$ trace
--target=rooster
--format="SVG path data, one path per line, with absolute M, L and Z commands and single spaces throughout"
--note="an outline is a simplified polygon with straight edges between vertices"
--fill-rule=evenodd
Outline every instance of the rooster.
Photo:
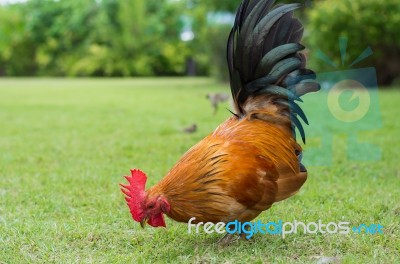
M 135 221 L 155 227 L 165 227 L 164 214 L 178 222 L 187 222 L 195 216 L 195 222 L 228 222 L 236 220 L 243 222 L 251 221 L 276 202 L 286 199 L 297 193 L 307 178 L 307 171 L 301 162 L 302 148 L 296 141 L 295 127 L 305 144 L 305 135 L 300 118 L 308 125 L 307 117 L 297 103 L 302 95 L 319 90 L 320 86 L 316 81 L 314 72 L 305 68 L 305 57 L 301 52 L 304 48 L 300 43 L 303 32 L 303 27 L 299 20 L 293 17 L 293 10 L 299 8 L 298 4 L 274 5 L 274 0 L 243 0 L 237 12 L 235 22 L 228 39 L 227 50 L 227 59 L 230 76 L 230 83 L 234 106 L 234 113 L 214 131 L 186 152 L 161 181 L 146 191 L 145 186 L 147 176 L 139 169 L 131 170 L 131 176 L 125 176 L 128 181 L 128 185 L 121 185 L 121 189 L 124 194 L 132 216 Z M 232 235 L 228 234 L 223 239 L 224 244 L 232 241 Z

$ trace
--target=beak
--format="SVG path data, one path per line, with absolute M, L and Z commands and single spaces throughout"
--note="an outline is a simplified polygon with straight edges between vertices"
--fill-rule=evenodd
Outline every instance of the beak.
M 140 221 L 140 224 L 142 228 L 144 228 L 148 219 L 146 218 L 148 217 L 146 217 L 141 220 L 143 221 Z

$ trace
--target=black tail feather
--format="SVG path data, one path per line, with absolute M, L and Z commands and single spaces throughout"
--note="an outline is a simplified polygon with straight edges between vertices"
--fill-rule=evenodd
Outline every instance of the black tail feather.
M 303 27 L 300 21 L 293 17 L 293 11 L 301 6 L 297 4 L 274 5 L 275 0 L 244 0 L 240 6 L 236 16 L 235 22 L 228 40 L 227 56 L 232 94 L 238 116 L 246 115 L 244 105 L 249 98 L 260 95 L 287 99 L 285 100 L 273 100 L 274 104 L 290 110 L 285 115 L 290 117 L 293 126 L 297 127 L 304 142 L 305 140 L 304 130 L 298 116 L 308 125 L 308 121 L 302 109 L 294 101 L 302 101 L 299 97 L 309 92 L 319 90 L 319 85 L 315 80 L 314 72 L 305 68 L 306 62 L 305 56 L 299 52 L 305 48 L 300 43 L 303 33 Z

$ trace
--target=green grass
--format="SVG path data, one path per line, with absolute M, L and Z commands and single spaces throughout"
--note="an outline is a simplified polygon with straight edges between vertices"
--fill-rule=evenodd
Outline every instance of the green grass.
M 222 107 L 215 117 L 205 97 L 207 92 L 227 91 L 227 86 L 217 84 L 208 79 L 81 79 L 77 80 L 53 79 L 0 79 L 0 263 L 155 263 L 159 262 L 208 263 L 286 263 L 294 262 L 315 263 L 320 256 L 335 257 L 342 263 L 400 263 L 400 204 L 399 133 L 400 128 L 398 104 L 400 97 L 399 90 L 381 91 L 380 96 L 382 125 L 380 129 L 360 133 L 360 139 L 376 144 L 382 149 L 382 158 L 377 161 L 353 161 L 346 158 L 345 136 L 340 132 L 334 137 L 333 160 L 329 166 L 308 166 L 309 178 L 299 194 L 274 206 L 258 218 L 264 222 L 281 220 L 288 221 L 350 221 L 354 224 L 379 223 L 384 226 L 384 235 L 350 234 L 346 235 L 298 234 L 285 238 L 269 235 L 256 235 L 253 243 L 239 242 L 223 249 L 217 246 L 218 235 L 188 234 L 186 225 L 167 220 L 167 229 L 142 228 L 132 220 L 118 185 L 131 168 L 140 168 L 149 174 L 148 186 L 155 184 L 186 150 L 210 132 L 230 114 Z M 307 112 L 318 111 L 318 95 L 309 95 L 304 99 Z M 196 134 L 182 134 L 181 128 L 196 122 L 200 128 Z M 318 141 L 310 137 L 311 146 Z M 335 126 L 330 131 L 335 134 Z

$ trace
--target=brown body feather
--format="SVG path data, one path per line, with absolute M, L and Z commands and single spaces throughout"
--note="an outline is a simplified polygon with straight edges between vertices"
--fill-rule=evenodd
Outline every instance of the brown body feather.
M 187 222 L 191 217 L 196 217 L 196 222 L 226 222 L 234 220 L 249 221 L 255 218 L 264 210 L 270 208 L 273 203 L 289 197 L 297 192 L 307 178 L 307 172 L 300 172 L 298 159 L 295 153 L 302 150 L 292 137 L 288 119 L 269 113 L 258 112 L 241 119 L 232 116 L 222 124 L 211 134 L 190 149 L 159 183 L 147 191 L 148 199 L 160 196 L 166 199 L 170 205 L 170 212 L 166 214 L 176 221 Z M 251 117 L 259 115 L 274 117 L 276 121 L 272 123 Z

